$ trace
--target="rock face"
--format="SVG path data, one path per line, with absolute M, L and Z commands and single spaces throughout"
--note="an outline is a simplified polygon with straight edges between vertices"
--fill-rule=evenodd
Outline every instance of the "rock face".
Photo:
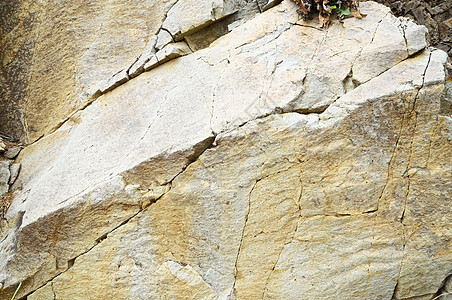
M 410 17 L 415 20 L 420 24 L 426 26 L 429 31 L 429 35 L 431 44 L 448 53 L 450 58 L 452 55 L 452 1 L 432 0 L 425 0 L 421 1 L 417 0 L 375 0 L 378 2 L 389 6 L 394 14 Z
M 438 293 L 450 291 L 452 260 L 452 236 L 450 194 L 452 188 L 450 82 L 445 73 L 447 53 L 426 46 L 426 28 L 391 15 L 388 8 L 370 1 L 360 4 L 366 19 L 349 19 L 331 24 L 328 30 L 318 30 L 316 21 L 301 21 L 291 0 L 257 14 L 250 4 L 230 1 L 180 1 L 173 3 L 138 1 L 136 5 L 116 3 L 95 9 L 86 4 L 73 23 L 58 19 L 76 35 L 94 11 L 110 31 L 114 18 L 109 13 L 152 15 L 158 24 L 139 31 L 139 19 L 120 27 L 125 32 L 136 30 L 136 35 L 100 32 L 77 65 L 89 74 L 83 94 L 95 86 L 91 104 L 77 111 L 70 97 L 55 96 L 58 101 L 48 104 L 58 111 L 64 106 L 71 116 L 59 128 L 19 152 L 21 171 L 11 189 L 15 197 L 0 231 L 0 299 L 10 299 L 20 282 L 18 298 L 45 299 L 433 299 Z M 119 48 L 132 43 L 141 44 L 117 55 L 106 54 L 106 61 L 96 59 L 106 50 L 99 42 L 115 37 Z M 43 88 L 67 92 L 82 81 L 60 78 L 68 89 L 42 84 L 39 90 L 28 83 L 29 93 L 46 94 Z M 49 112 L 43 104 L 37 113 L 24 114 L 31 124 Z M 34 131 L 26 127 L 29 139 L 49 132 L 51 122 Z M 196 41 L 202 36 L 214 40 L 209 47 Z M 51 72 L 61 71 L 50 61 L 44 63 Z M 46 7 L 40 14 L 49 14 L 57 8 Z M 260 11 L 275 4 L 258 3 Z

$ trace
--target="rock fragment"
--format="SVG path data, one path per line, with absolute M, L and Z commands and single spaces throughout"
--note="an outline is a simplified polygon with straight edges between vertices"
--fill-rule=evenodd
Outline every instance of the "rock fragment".
M 10 165 L 10 174 L 9 185 L 13 185 L 18 176 L 20 171 L 21 165 L 20 163 L 14 163 Z
M 19 146 L 8 149 L 4 154 L 4 156 L 9 159 L 15 159 L 21 151 L 22 147 Z

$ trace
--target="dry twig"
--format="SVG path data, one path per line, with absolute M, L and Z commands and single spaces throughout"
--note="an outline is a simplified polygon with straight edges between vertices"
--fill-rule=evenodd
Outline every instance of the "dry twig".
M 351 14 L 353 16 L 357 18 L 363 18 L 367 16 L 359 11 L 359 0 L 293 0 L 298 6 L 298 12 L 302 15 L 303 19 L 307 19 L 309 15 L 318 12 L 319 20 L 321 24 L 321 28 L 327 29 L 329 25 L 330 18 L 333 14 L 337 14 L 340 19 L 342 19 L 346 16 Z

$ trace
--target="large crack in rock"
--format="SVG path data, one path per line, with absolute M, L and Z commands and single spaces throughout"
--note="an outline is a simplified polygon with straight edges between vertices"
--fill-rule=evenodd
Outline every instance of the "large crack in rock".
M 55 298 L 147 298 L 184 295 L 190 298 L 223 299 L 245 295 L 287 296 L 293 292 L 305 292 L 315 298 L 318 289 L 305 289 L 305 283 L 321 288 L 323 279 L 302 272 L 305 261 L 290 263 L 292 247 L 309 258 L 324 248 L 304 245 L 306 239 L 323 241 L 330 246 L 330 256 L 309 265 L 310 271 L 329 261 L 356 251 L 365 251 L 356 261 L 360 272 L 352 274 L 354 263 L 334 266 L 355 279 L 340 289 L 335 281 L 329 285 L 331 291 L 352 299 L 362 299 L 363 295 L 390 298 L 396 285 L 401 295 L 416 270 L 400 269 L 403 251 L 400 219 L 388 217 L 401 214 L 402 201 L 407 203 L 405 226 L 421 223 L 415 212 L 418 196 L 392 197 L 395 179 L 406 178 L 396 174 L 407 164 L 401 160 L 413 147 L 405 147 L 407 132 L 413 132 L 420 154 L 428 149 L 431 171 L 440 177 L 446 170 L 444 137 L 449 129 L 446 117 L 438 117 L 435 126 L 418 118 L 415 127 L 408 112 L 415 101 L 418 112 L 428 112 L 428 119 L 438 114 L 444 85 L 444 57 L 443 52 L 427 50 L 409 59 L 403 32 L 396 30 L 404 42 L 385 52 L 390 62 L 380 68 L 356 71 L 364 79 L 360 86 L 346 90 L 343 81 L 357 70 L 359 57 L 368 57 L 373 49 L 380 55 L 385 46 L 373 47 L 378 35 L 384 35 L 384 29 L 398 21 L 387 17 L 387 10 L 371 2 L 361 5 L 373 17 L 363 20 L 349 19 L 325 32 L 305 26 L 297 26 L 298 16 L 293 3 L 286 1 L 236 28 L 205 49 L 166 63 L 127 82 L 104 95 L 76 114 L 58 130 L 23 150 L 20 157 L 23 170 L 14 186 L 17 195 L 7 215 L 9 227 L 2 232 L 0 278 L 3 288 L 0 299 L 9 299 L 19 281 L 24 283 L 19 296 L 41 299 L 48 294 Z M 445 202 L 440 212 L 434 211 L 428 217 L 434 224 L 427 229 L 434 232 L 441 225 L 446 225 L 450 211 Z M 305 236 L 308 228 L 321 229 L 325 222 L 331 225 L 324 235 L 338 234 L 339 238 L 331 240 Z M 351 240 L 346 235 L 347 226 L 364 242 L 344 252 L 340 247 Z M 445 255 L 434 281 L 444 278 L 451 256 Z M 408 261 L 419 253 L 415 243 L 406 247 Z M 257 253 L 266 258 L 259 268 L 252 268 Z M 294 267 L 298 283 L 290 283 L 285 279 Z M 259 241 L 272 241 L 274 252 L 259 246 Z M 359 293 L 348 294 L 358 280 L 362 280 Z M 439 191 L 448 183 L 445 179 L 437 181 Z M 339 72 L 328 72 L 328 67 L 339 64 Z M 440 251 L 451 234 L 444 232 L 445 242 L 438 245 Z M 441 203 L 447 195 L 438 194 L 435 201 Z M 337 218 L 351 220 L 345 226 Z M 278 188 L 282 189 L 272 197 L 267 196 Z M 395 55 L 400 47 L 406 55 Z M 297 188 L 291 195 L 291 181 Z M 438 222 L 438 213 L 447 216 Z M 412 191 L 416 186 L 409 177 Z M 423 131 L 432 133 L 424 139 Z M 322 91 L 321 98 L 314 90 Z

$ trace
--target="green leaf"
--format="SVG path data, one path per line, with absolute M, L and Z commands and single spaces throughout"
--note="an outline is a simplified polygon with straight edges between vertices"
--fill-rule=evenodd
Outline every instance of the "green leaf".
M 345 7 L 341 8 L 339 13 L 340 13 L 341 16 L 346 15 L 350 15 L 350 13 L 351 13 L 349 8 L 348 7 L 344 8 Z

